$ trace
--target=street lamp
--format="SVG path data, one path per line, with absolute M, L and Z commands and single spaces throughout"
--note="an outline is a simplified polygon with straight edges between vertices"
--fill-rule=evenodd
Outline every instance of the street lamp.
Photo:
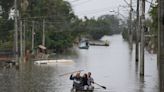
M 128 17 L 126 17 L 122 14 L 113 10 L 112 10 L 108 12 L 113 12 L 117 14 L 118 14 L 118 17 L 120 15 L 124 18 L 126 19 Z

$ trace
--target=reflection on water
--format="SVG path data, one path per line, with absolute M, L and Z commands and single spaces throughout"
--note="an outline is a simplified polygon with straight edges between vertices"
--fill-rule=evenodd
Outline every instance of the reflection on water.
M 81 50 L 77 49 L 78 56 L 76 57 L 72 57 L 67 55 L 66 57 L 70 59 L 71 57 L 75 62 L 76 63 L 68 64 L 69 63 L 64 64 L 42 65 L 38 65 L 30 64 L 22 65 L 20 70 L 18 72 L 14 69 L 1 69 L 0 72 L 0 92 L 70 92 L 70 90 L 72 86 L 72 81 L 69 80 L 69 75 L 64 76 L 62 77 L 58 75 L 69 72 L 84 69 L 85 71 L 83 72 L 88 72 L 88 71 L 92 72 L 92 75 L 97 83 L 101 84 L 107 87 L 107 90 L 102 89 L 98 86 L 95 85 L 95 92 L 159 92 L 158 87 L 158 72 L 157 68 L 156 55 L 152 54 L 150 54 L 145 51 L 145 77 L 143 78 L 139 76 L 139 66 L 138 68 L 139 63 L 135 62 L 135 54 L 134 56 L 135 51 L 130 52 L 128 44 L 122 39 L 121 35 L 114 35 L 116 36 L 105 37 L 102 39 L 106 40 L 106 39 L 110 40 L 110 46 L 108 47 L 90 46 L 91 47 L 87 50 Z

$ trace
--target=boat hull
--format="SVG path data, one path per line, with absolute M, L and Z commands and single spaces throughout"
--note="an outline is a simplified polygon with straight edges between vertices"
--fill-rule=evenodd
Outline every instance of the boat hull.
M 89 47 L 90 46 L 86 46 L 82 47 L 79 47 L 79 49 L 88 49 Z
M 73 92 L 93 92 L 93 90 L 79 90 L 81 91 L 78 90 L 76 91 L 70 91 Z
M 109 46 L 109 44 L 102 44 L 94 43 L 90 43 L 91 46 Z
M 94 90 L 71 90 L 71 92 L 94 92 Z
M 94 88 L 85 90 L 73 89 L 72 87 L 71 92 L 94 92 Z
M 34 61 L 34 64 L 46 64 L 59 63 L 74 63 L 74 61 L 72 60 L 60 59 L 58 60 L 38 60 Z
M 79 49 L 88 49 L 89 47 L 89 43 L 85 41 L 81 41 L 83 42 L 80 42 L 79 47 Z

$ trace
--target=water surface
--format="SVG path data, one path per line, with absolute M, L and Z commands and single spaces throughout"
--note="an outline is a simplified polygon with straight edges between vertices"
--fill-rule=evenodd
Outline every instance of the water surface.
M 122 39 L 121 35 L 116 35 L 112 36 L 106 36 L 101 39 L 105 40 L 109 40 L 110 42 L 110 46 L 108 47 L 92 46 L 87 50 L 80 50 L 76 48 L 77 52 L 77 56 L 69 56 L 69 55 L 62 57 L 72 59 L 76 62 L 74 63 L 68 63 L 48 65 L 39 65 L 29 64 L 21 65 L 21 67 L 19 71 L 18 71 L 14 69 L 0 69 L 0 92 L 70 92 L 70 90 L 72 86 L 72 81 L 68 80 L 70 75 L 64 76 L 58 76 L 61 74 L 69 72 L 83 69 L 84 71 L 82 73 L 88 72 L 88 71 L 92 72 L 92 75 L 95 81 L 96 82 L 102 85 L 107 87 L 107 90 L 105 90 L 100 87 L 95 85 L 95 92 L 159 92 L 159 87 L 158 74 L 156 56 L 155 54 L 149 54 L 149 53 L 145 51 L 145 77 L 140 77 L 139 74 L 139 68 L 138 65 L 140 64 L 135 62 L 135 52 L 134 50 L 130 51 L 128 43 Z

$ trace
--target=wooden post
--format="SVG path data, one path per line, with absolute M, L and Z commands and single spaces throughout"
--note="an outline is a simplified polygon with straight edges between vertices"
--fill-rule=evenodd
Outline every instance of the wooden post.
M 43 19 L 43 30 L 42 41 L 42 45 L 45 46 L 45 19 Z
M 23 42 L 22 35 L 23 37 L 22 32 L 22 20 L 20 20 L 20 59 L 22 62 L 23 58 Z
M 32 53 L 34 49 L 34 37 L 35 33 L 34 32 L 35 27 L 35 23 L 36 22 L 32 21 Z

